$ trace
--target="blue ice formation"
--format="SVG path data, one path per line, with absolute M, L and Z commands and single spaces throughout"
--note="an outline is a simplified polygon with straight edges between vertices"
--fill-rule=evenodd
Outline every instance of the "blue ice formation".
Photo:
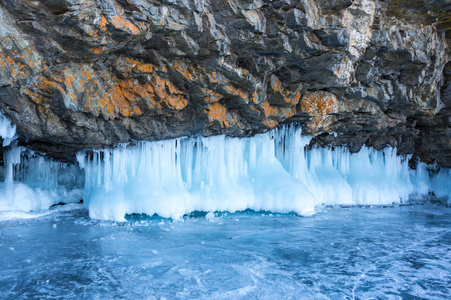
M 411 195 L 422 197 L 433 191 L 444 197 L 450 194 L 451 177 L 449 171 L 442 171 L 431 179 L 423 163 L 415 171 L 408 168 L 408 157 L 396 156 L 396 149 L 388 148 L 382 151 L 378 151 L 364 147 L 360 152 L 351 155 L 346 148 L 316 148 L 305 150 L 311 138 L 301 135 L 301 129 L 293 126 L 288 126 L 249 138 L 229 138 L 224 136 L 183 138 L 154 142 L 140 142 L 134 146 L 123 146 L 113 149 L 79 153 L 78 160 L 85 173 L 84 199 L 92 218 L 123 221 L 126 214 L 135 213 L 157 214 L 163 217 L 179 218 L 185 214 L 194 211 L 228 211 L 233 212 L 248 209 L 278 212 L 295 212 L 302 215 L 313 214 L 317 205 L 384 205 L 407 201 Z
M 12 124 L 11 123 L 9 119 L 0 112 L 0 137 L 2 137 L 3 141 L 3 147 L 5 147 L 9 145 L 16 137 L 16 126 Z
M 16 137 L 16 128 L 0 111 L 0 136 L 3 140 L 3 150 L 4 166 L 0 168 L 0 211 L 34 211 L 47 209 L 52 205 L 61 202 L 77 202 L 82 199 L 83 175 L 77 166 L 59 162 L 37 155 L 31 151 L 13 144 Z
M 53 161 L 15 145 L 15 127 L 0 112 L 0 135 L 3 139 L 4 166 L 0 173 L 4 177 L 0 184 L 0 211 L 33 211 L 47 208 L 58 202 L 75 202 L 83 198 L 91 217 L 97 219 L 124 221 L 126 214 L 135 213 L 155 214 L 176 219 L 194 211 L 226 211 L 233 212 L 247 209 L 280 212 L 295 212 L 302 215 L 312 215 L 318 205 L 385 205 L 407 201 L 412 196 L 423 197 L 432 192 L 438 197 L 451 199 L 451 173 L 449 169 L 442 169 L 438 172 L 429 172 L 425 164 L 419 163 L 415 171 L 408 168 L 408 157 L 396 156 L 396 149 L 390 148 L 378 151 L 364 147 L 359 153 L 351 154 L 346 147 L 305 149 L 312 137 L 301 136 L 301 128 L 291 125 L 249 138 L 231 138 L 223 136 L 182 138 L 152 142 L 139 142 L 135 145 L 120 145 L 113 149 L 83 151 L 77 154 L 78 166 Z

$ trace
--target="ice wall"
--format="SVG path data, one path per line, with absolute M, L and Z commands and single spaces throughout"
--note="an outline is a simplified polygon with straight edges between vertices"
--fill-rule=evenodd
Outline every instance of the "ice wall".
M 408 157 L 397 157 L 396 149 L 388 148 L 382 151 L 376 151 L 365 147 L 358 153 L 352 154 L 344 147 L 306 149 L 312 138 L 303 136 L 299 127 L 287 126 L 249 138 L 228 138 L 224 136 L 184 138 L 154 142 L 140 142 L 134 145 L 102 150 L 80 152 L 77 156 L 79 166 L 56 162 L 17 146 L 14 140 L 16 136 L 15 127 L 0 112 L 0 136 L 3 140 L 4 167 L 0 167 L 0 211 L 32 211 L 46 209 L 58 202 L 77 202 L 83 198 L 92 218 L 123 221 L 126 214 L 135 213 L 157 214 L 163 217 L 179 218 L 192 211 L 236 211 L 248 209 L 278 212 L 295 212 L 302 215 L 313 214 L 317 205 L 383 205 L 407 201 L 413 194 L 420 198 L 432 192 L 439 198 L 451 199 L 451 170 L 427 170 L 433 167 L 420 163 L 415 171 L 408 168 Z
M 427 194 L 428 190 L 420 190 L 412 184 L 411 177 L 418 177 L 408 168 L 408 158 L 396 156 L 396 149 L 389 148 L 379 151 L 363 147 L 360 152 L 351 155 L 346 147 L 330 148 L 316 148 L 306 151 L 305 147 L 310 143 L 310 137 L 301 136 L 301 128 L 289 127 L 280 128 L 275 134 L 276 155 L 291 175 L 307 186 L 315 197 L 315 204 L 334 205 L 338 204 L 351 205 L 382 205 L 402 202 L 408 200 L 410 194 Z
M 86 178 L 84 198 L 90 212 L 90 216 L 97 219 L 105 219 L 124 220 L 125 213 L 145 213 L 150 215 L 157 214 L 164 217 L 179 218 L 185 214 L 196 210 L 203 211 L 235 211 L 248 209 L 284 212 L 294 211 L 301 214 L 310 214 L 314 207 L 314 197 L 305 185 L 288 173 L 276 158 L 273 135 L 266 134 L 247 139 L 233 139 L 222 136 L 200 138 L 179 139 L 155 142 L 142 142 L 133 147 L 122 147 L 111 150 L 96 151 L 90 154 L 82 152 L 78 157 L 80 164 L 85 170 Z
M 123 221 L 127 213 L 159 214 L 164 217 L 180 218 L 183 214 L 194 211 L 235 211 L 249 209 L 279 212 L 294 212 L 306 215 L 313 213 L 316 205 L 343 205 L 383 205 L 407 201 L 410 195 L 425 196 L 432 186 L 426 168 L 422 165 L 415 171 L 408 169 L 408 158 L 396 156 L 396 149 L 388 148 L 382 151 L 363 148 L 359 153 L 350 154 L 346 148 L 320 148 L 305 150 L 311 139 L 301 135 L 301 129 L 293 126 L 288 126 L 250 138 L 228 138 L 223 136 L 186 138 L 155 142 L 141 142 L 134 146 L 123 146 L 113 149 L 80 152 L 78 156 L 79 165 L 86 171 L 84 199 L 92 218 Z M 449 177 L 443 175 L 436 186 L 449 185 Z

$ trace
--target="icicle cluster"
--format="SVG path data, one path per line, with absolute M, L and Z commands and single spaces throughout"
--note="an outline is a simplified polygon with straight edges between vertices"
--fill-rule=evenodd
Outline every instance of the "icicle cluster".
M 3 140 L 4 165 L 0 185 L 0 211 L 29 211 L 45 209 L 58 202 L 76 202 L 83 197 L 92 218 L 123 221 L 126 214 L 135 213 L 157 214 L 163 217 L 179 218 L 192 211 L 238 211 L 248 209 L 278 212 L 294 212 L 304 215 L 313 214 L 317 205 L 383 205 L 407 201 L 413 194 L 421 198 L 432 191 L 438 197 L 451 199 L 451 171 L 443 169 L 431 178 L 425 164 L 420 164 L 415 171 L 408 169 L 408 157 L 396 156 L 396 149 L 388 148 L 382 151 L 364 148 L 358 153 L 352 154 L 345 148 L 315 148 L 307 151 L 306 147 L 310 142 L 310 137 L 302 137 L 300 128 L 288 126 L 249 138 L 228 138 L 224 136 L 184 138 L 154 142 L 141 142 L 134 146 L 123 146 L 113 149 L 80 152 L 77 156 L 81 170 L 77 166 L 56 162 L 36 155 L 11 143 L 16 137 L 15 127 L 0 112 L 0 136 Z
M 44 209 L 48 209 L 50 206 L 59 202 L 77 202 L 82 199 L 83 175 L 78 166 L 71 165 L 57 162 L 37 156 L 31 152 L 15 145 L 11 143 L 16 137 L 16 129 L 7 118 L 3 116 L 0 111 L 0 136 L 3 140 L 3 147 L 10 146 L 3 149 L 4 165 L 2 174 L 4 178 L 0 185 L 0 211 L 34 211 Z
M 81 167 L 85 169 L 85 184 L 84 199 L 92 217 L 98 219 L 123 220 L 127 213 L 157 214 L 164 217 L 180 218 L 183 214 L 195 211 L 235 211 L 247 209 L 281 212 L 294 212 L 304 215 L 312 214 L 316 206 L 322 204 L 330 205 L 343 204 L 385 205 L 405 201 L 413 194 L 421 196 L 428 194 L 430 185 L 428 174 L 422 165 L 417 171 L 408 170 L 408 158 L 397 157 L 395 148 L 380 151 L 364 148 L 358 153 L 350 154 L 346 148 L 319 148 L 305 151 L 311 139 L 301 135 L 301 129 L 289 126 L 250 138 L 229 138 L 222 136 L 203 138 L 186 138 L 155 142 L 141 142 L 136 146 L 125 146 L 113 149 L 79 153 L 78 158 Z M 449 172 L 440 177 L 449 191 L 450 177 Z
M 67 203 L 72 202 L 79 202 L 82 198 L 83 188 L 83 174 L 78 166 L 53 161 L 39 156 L 35 156 L 20 147 L 13 147 L 4 153 L 5 163 L 5 178 L 4 182 L 0 182 L 0 211 L 33 211 L 47 209 L 52 205 L 61 202 Z
M 80 165 L 84 168 L 86 176 L 84 198 L 89 208 L 91 217 L 98 219 L 124 220 L 125 213 L 145 213 L 150 215 L 157 214 L 164 217 L 180 218 L 186 213 L 194 211 L 234 211 L 247 209 L 276 211 L 283 212 L 295 211 L 304 214 L 312 213 L 314 205 L 314 197 L 307 188 L 287 172 L 276 158 L 273 138 L 269 133 L 248 139 L 232 139 L 221 136 L 202 138 L 179 139 L 155 142 L 142 142 L 134 147 L 124 147 L 111 150 L 95 151 L 90 157 L 84 153 L 79 156 Z

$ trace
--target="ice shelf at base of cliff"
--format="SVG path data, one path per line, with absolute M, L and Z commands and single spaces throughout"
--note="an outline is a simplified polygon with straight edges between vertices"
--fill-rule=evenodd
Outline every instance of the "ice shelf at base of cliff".
M 303 215 L 312 215 L 318 205 L 388 205 L 408 201 L 411 196 L 423 197 L 433 192 L 437 198 L 451 199 L 451 173 L 448 168 L 432 173 L 425 164 L 419 163 L 415 171 L 408 168 L 408 157 L 396 156 L 396 149 L 388 148 L 378 151 L 364 147 L 360 152 L 351 155 L 345 147 L 333 148 L 315 148 L 306 150 L 311 138 L 301 135 L 301 128 L 290 125 L 248 138 L 229 138 L 224 136 L 183 138 L 153 142 L 139 142 L 135 145 L 119 146 L 113 149 L 83 151 L 77 154 L 79 166 L 54 161 L 39 156 L 28 150 L 14 145 L 15 127 L 0 114 L 0 134 L 4 141 L 4 166 L 0 173 L 3 177 L 0 183 L 0 211 L 33 211 L 47 209 L 52 205 L 61 202 L 78 202 L 82 197 L 91 217 L 96 219 L 124 221 L 127 214 L 142 213 L 177 219 L 192 211 L 240 211 L 248 209 L 286 213 L 293 212 Z
M 396 156 L 396 149 L 388 148 L 379 152 L 365 147 L 359 152 L 351 155 L 346 148 L 316 148 L 305 150 L 311 138 L 301 135 L 301 129 L 293 126 L 287 126 L 249 138 L 229 138 L 224 136 L 183 138 L 156 142 L 140 142 L 134 146 L 126 146 L 105 150 L 78 153 L 78 160 L 85 173 L 84 201 L 92 218 L 123 221 L 126 214 L 136 213 L 155 214 L 176 219 L 194 211 L 226 211 L 233 212 L 247 209 L 287 213 L 294 212 L 303 215 L 313 214 L 317 205 L 388 205 L 408 201 L 411 196 L 423 197 L 432 191 L 438 197 L 451 198 L 451 175 L 449 169 L 430 176 L 425 164 L 420 163 L 415 171 L 408 168 L 408 157 Z

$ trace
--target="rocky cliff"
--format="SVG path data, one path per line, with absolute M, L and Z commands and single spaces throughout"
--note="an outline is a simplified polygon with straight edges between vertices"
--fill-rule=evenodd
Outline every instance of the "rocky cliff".
M 297 121 L 304 124 L 306 134 L 317 135 L 311 142 L 317 145 L 347 144 L 352 151 L 357 151 L 365 144 L 379 149 L 389 145 L 397 147 L 400 154 L 412 154 L 429 163 L 436 161 L 440 166 L 451 167 L 451 68 L 450 57 L 451 2 L 447 0 L 380 1 L 364 0 L 227 0 L 1 0 L 0 5 L 0 109 L 16 124 L 20 143 L 55 157 L 71 159 L 76 151 L 85 148 L 97 148 L 137 140 L 163 139 L 195 134 L 245 136 L 266 131 L 283 122 Z

